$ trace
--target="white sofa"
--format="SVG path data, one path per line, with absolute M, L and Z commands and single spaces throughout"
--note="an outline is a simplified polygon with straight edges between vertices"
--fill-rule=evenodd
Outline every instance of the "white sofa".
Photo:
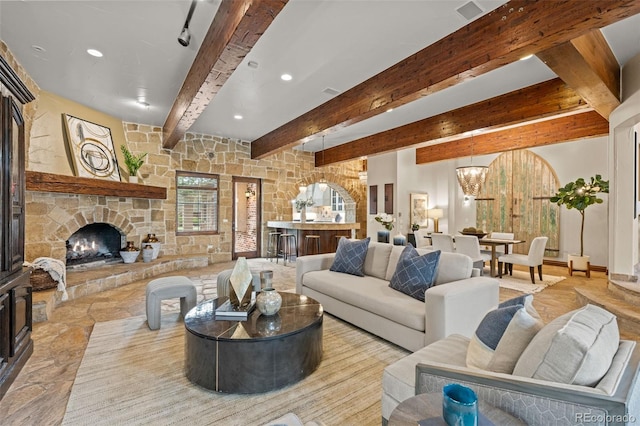
M 382 243 L 370 242 L 364 265 L 364 278 L 329 270 L 333 262 L 335 253 L 299 257 L 296 262 L 296 292 L 313 298 L 322 304 L 325 311 L 363 329 L 409 350 L 414 351 L 454 333 L 471 336 L 487 311 L 497 306 L 499 299 L 499 286 L 497 280 L 479 276 L 479 271 L 473 269 L 471 259 L 465 255 L 453 253 L 441 253 L 435 285 L 425 291 L 425 303 L 389 287 L 389 282 L 394 272 L 403 247 Z M 418 253 L 428 253 L 426 249 L 418 249 Z

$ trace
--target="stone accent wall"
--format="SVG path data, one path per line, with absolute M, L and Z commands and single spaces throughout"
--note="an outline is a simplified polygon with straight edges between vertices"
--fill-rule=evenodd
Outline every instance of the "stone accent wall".
M 155 233 L 162 243 L 161 255 L 190 255 L 207 253 L 210 263 L 231 260 L 232 236 L 232 176 L 261 178 L 263 183 L 262 252 L 266 251 L 266 222 L 280 217 L 284 220 L 291 220 L 291 201 L 297 195 L 299 185 L 317 182 L 322 176 L 322 169 L 313 167 L 313 154 L 292 150 L 284 151 L 261 160 L 251 160 L 250 155 L 250 143 L 216 136 L 189 133 L 171 150 L 162 149 L 162 131 L 160 127 L 131 123 L 123 123 L 128 148 L 135 154 L 147 152 L 148 156 L 139 173 L 142 184 L 167 187 L 167 200 L 154 200 L 33 192 L 27 192 L 26 246 L 26 259 L 30 261 L 41 256 L 64 259 L 66 252 L 65 240 L 82 226 L 93 221 L 106 221 L 116 226 L 138 246 L 147 233 Z M 175 173 L 178 170 L 220 174 L 219 197 L 219 233 L 214 235 L 179 236 L 175 235 L 176 223 L 176 196 Z M 360 160 L 324 167 L 325 178 L 333 185 L 343 187 L 356 202 L 358 220 L 361 224 L 359 235 L 366 235 L 366 188 L 358 179 Z

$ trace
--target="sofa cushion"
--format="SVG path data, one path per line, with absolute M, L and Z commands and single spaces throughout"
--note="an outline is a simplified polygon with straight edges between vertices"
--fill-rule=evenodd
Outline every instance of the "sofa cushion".
M 365 258 L 367 254 L 370 237 L 360 240 L 349 240 L 345 238 L 340 238 L 333 263 L 330 269 L 331 271 L 344 273 L 363 277 L 364 275 L 363 269 Z
M 375 277 L 381 279 L 385 279 L 391 252 L 394 246 L 390 244 L 374 242 L 370 242 L 365 259 L 363 271 L 365 275 Z
M 543 326 L 543 322 L 532 304 L 533 296 L 529 295 L 523 295 L 502 303 L 494 310 L 487 313 L 479 325 L 469 344 L 466 361 L 468 367 L 481 369 L 503 373 L 511 374 L 520 356 L 537 333 Z
M 602 308 L 589 304 L 581 308 L 560 316 L 545 326 L 533 339 L 522 354 L 515 367 L 513 373 L 515 375 L 568 384 L 595 386 L 608 371 L 619 345 L 619 332 L 615 316 Z
M 473 268 L 473 263 L 470 257 L 459 253 L 442 252 L 440 257 L 438 270 L 434 286 L 468 278 L 472 276 Z M 393 246 L 389 259 L 388 267 L 385 277 L 386 281 L 390 281 L 396 269 L 397 263 L 404 248 L 403 246 Z M 416 251 L 422 255 L 433 251 L 433 249 L 427 248 L 420 248 Z
M 414 298 L 424 302 L 425 296 L 425 291 L 433 285 L 437 273 L 440 255 L 440 251 L 429 252 L 423 255 L 419 255 L 415 248 L 409 243 L 404 249 L 397 264 L 396 269 L 389 284 L 390 287 Z
M 395 272 L 398 261 L 404 249 L 404 246 L 399 246 L 393 245 L 390 254 L 386 272 L 385 277 L 386 281 L 391 281 L 392 276 Z
M 389 287 L 389 282 L 373 277 L 367 277 L 363 278 L 351 275 L 337 273 L 327 270 L 307 272 L 302 279 L 304 286 L 345 303 L 355 306 L 415 330 L 425 332 L 425 303 L 412 298 Z

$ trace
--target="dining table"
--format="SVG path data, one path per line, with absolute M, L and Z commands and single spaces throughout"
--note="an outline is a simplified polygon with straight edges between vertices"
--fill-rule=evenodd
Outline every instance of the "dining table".
M 480 245 L 491 246 L 490 273 L 490 277 L 496 277 L 498 273 L 496 266 L 497 255 L 496 248 L 503 245 L 505 249 L 504 254 L 509 254 L 509 247 L 514 244 L 518 244 L 526 242 L 524 240 L 506 239 L 488 238 L 480 238 L 479 241 Z M 501 255 L 504 253 L 498 253 Z

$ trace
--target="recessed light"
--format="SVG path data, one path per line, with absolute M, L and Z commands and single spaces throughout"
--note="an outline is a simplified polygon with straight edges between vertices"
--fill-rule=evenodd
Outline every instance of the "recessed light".
M 248 64 L 249 67 L 252 68 L 257 69 L 259 65 L 258 62 L 254 61 L 249 61 Z
M 151 105 L 143 99 L 140 99 L 136 101 L 137 104 L 142 107 L 147 108 Z
M 41 46 L 37 45 L 32 45 L 31 48 L 36 51 L 39 52 L 46 52 L 46 49 Z
M 91 55 L 91 56 L 98 57 L 103 57 L 103 53 L 101 51 L 94 49 L 87 49 L 87 53 Z
M 284 81 L 290 81 L 292 80 L 292 76 L 290 74 L 286 74 L 286 73 L 281 75 L 281 79 Z
M 393 108 L 389 108 L 385 111 L 388 112 L 392 112 L 393 110 Z
M 235 116 L 234 114 L 234 119 L 238 120 L 242 120 L 243 118 L 243 116 L 238 114 L 236 114 Z
M 530 54 L 525 56 L 519 59 L 522 61 L 527 60 L 533 57 L 533 54 Z

